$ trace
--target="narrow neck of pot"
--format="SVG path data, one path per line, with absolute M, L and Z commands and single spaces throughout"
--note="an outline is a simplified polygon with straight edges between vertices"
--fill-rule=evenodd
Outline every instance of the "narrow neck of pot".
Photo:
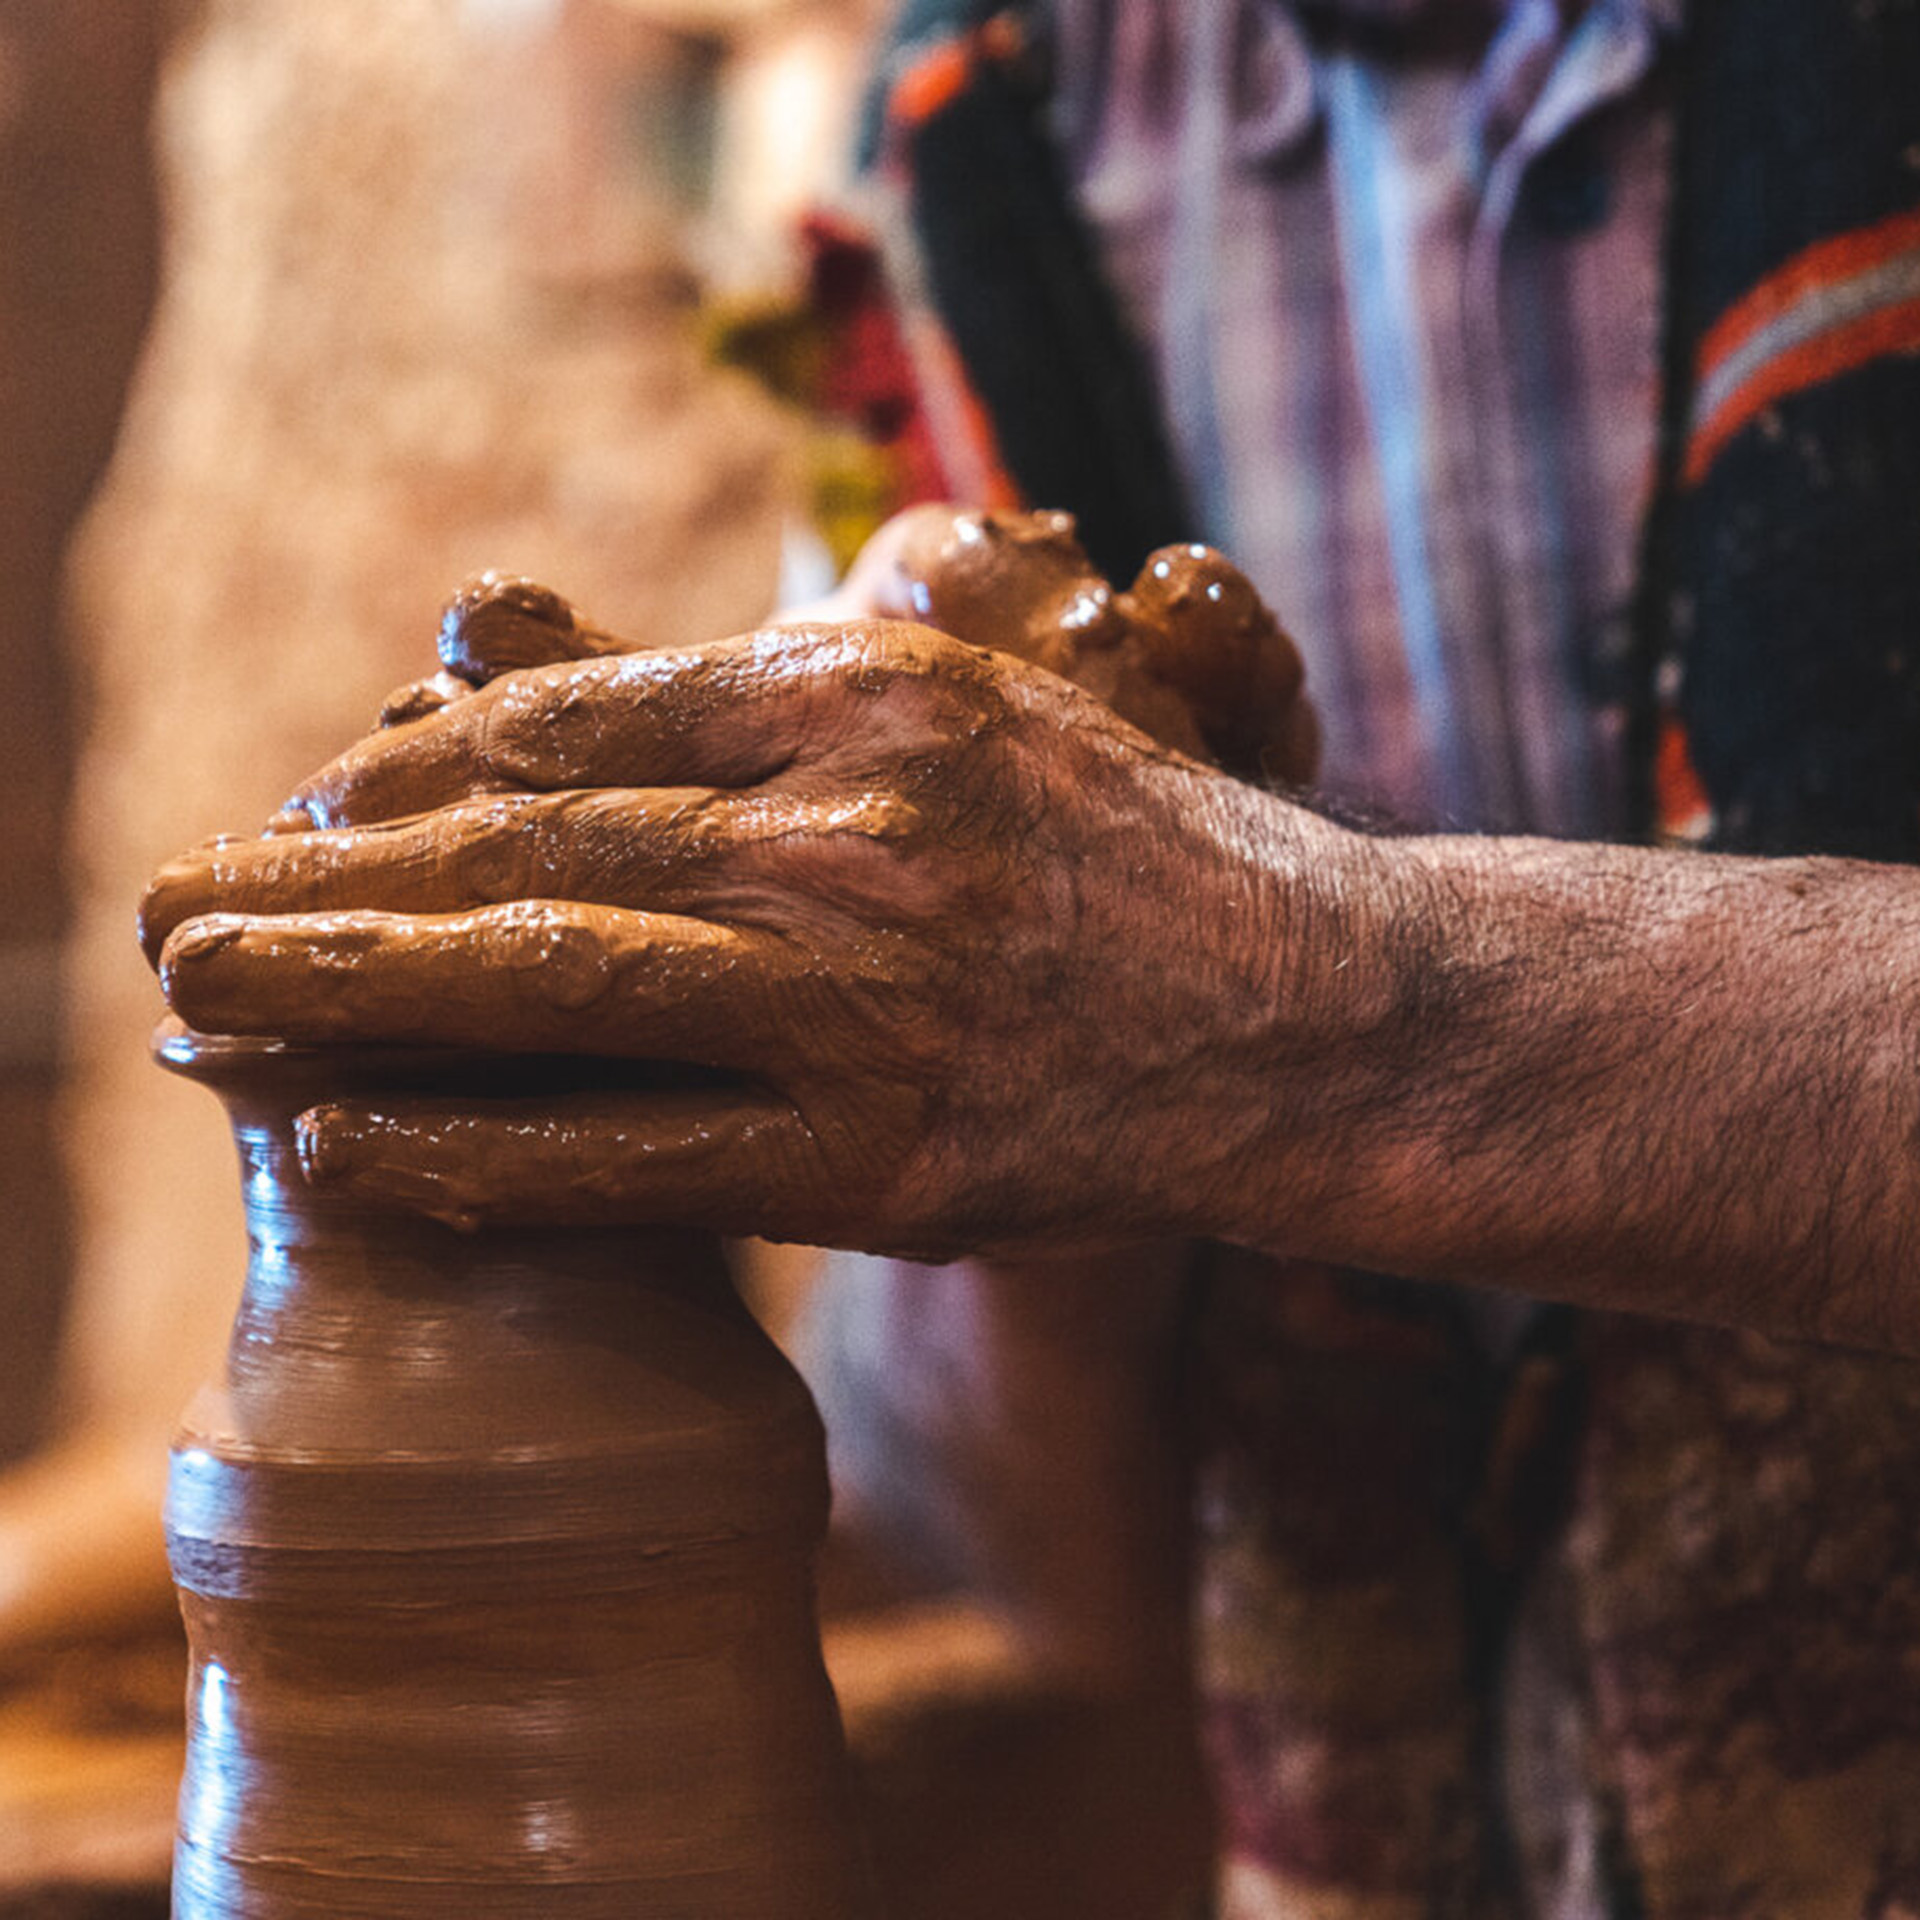
M 457 1085 L 440 1058 L 338 1053 L 176 1034 L 162 1044 L 166 1064 L 207 1084 L 226 1101 L 238 1146 L 250 1244 L 247 1280 L 210 1419 L 254 1458 L 336 1457 L 361 1461 L 500 1460 L 602 1454 L 652 1446 L 661 1436 L 700 1434 L 746 1448 L 769 1423 L 817 1442 L 817 1418 L 798 1376 L 737 1300 L 717 1237 L 701 1231 L 552 1226 L 460 1230 L 391 1205 L 373 1205 L 306 1179 L 296 1153 L 295 1118 L 315 1103 L 415 1074 Z

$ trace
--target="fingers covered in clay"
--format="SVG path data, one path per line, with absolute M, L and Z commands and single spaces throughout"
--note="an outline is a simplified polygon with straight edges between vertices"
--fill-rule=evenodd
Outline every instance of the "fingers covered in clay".
M 502 795 L 453 805 L 384 825 L 226 841 L 188 852 L 165 864 L 150 882 L 139 911 L 140 940 L 150 962 L 157 963 L 167 937 L 187 920 L 215 914 L 282 915 L 360 909 L 438 913 L 531 898 L 595 901 L 616 906 L 676 909 L 688 903 L 691 869 L 710 863 L 715 835 L 705 829 L 716 798 L 709 790 L 603 791 Z
M 711 789 L 612 789 L 508 795 L 461 803 L 387 825 L 214 842 L 167 862 L 150 882 L 138 916 L 142 948 L 156 965 L 167 939 L 182 923 L 211 914 L 282 915 L 353 910 L 441 913 L 520 900 L 554 900 L 693 914 L 741 925 L 786 923 L 777 894 L 804 872 L 814 901 L 833 900 L 851 882 L 884 896 L 887 876 L 856 870 L 913 836 L 920 819 L 911 805 L 887 793 L 779 791 L 730 796 Z
M 924 505 L 906 510 L 879 531 L 857 559 L 848 579 L 870 595 L 874 611 L 890 617 L 921 620 L 974 643 L 1029 657 L 1081 589 L 1102 582 L 1078 539 L 1073 515 L 1057 511 L 1031 512 Z
M 1299 651 L 1243 573 L 1216 550 L 1196 543 L 1165 547 L 1149 557 L 1126 597 L 1135 631 L 1156 674 L 1188 700 L 1207 739 L 1224 765 L 1301 785 L 1313 776 L 1319 738 L 1303 695 L 1305 671 Z
M 377 718 L 377 726 L 382 729 L 408 724 L 439 712 L 457 699 L 463 698 L 472 690 L 466 683 L 443 669 L 423 678 L 406 683 L 390 692 L 382 702 Z
M 794 1107 L 776 1096 L 745 1086 L 725 1091 L 583 1096 L 447 1105 L 415 1097 L 322 1106 L 299 1116 L 298 1135 L 302 1166 L 311 1183 L 397 1204 L 464 1228 L 489 1224 L 685 1225 L 798 1238 L 815 1210 L 821 1174 L 817 1142 Z
M 453 914 L 350 912 L 262 917 L 212 914 L 174 930 L 160 953 L 161 982 L 175 1011 L 200 1031 L 274 1035 L 305 1042 L 366 1041 L 653 1057 L 743 1068 L 763 1064 L 772 1051 L 790 966 L 773 940 L 691 919 L 564 902 L 527 901 Z
M 490 570 L 466 582 L 444 608 L 436 645 L 444 671 L 469 686 L 482 686 L 508 672 L 528 667 L 640 650 L 639 643 L 621 639 L 586 622 L 560 593 L 531 580 Z
M 585 623 L 559 594 L 533 581 L 489 570 L 466 581 L 444 608 L 436 645 L 443 664 L 435 672 L 400 685 L 383 698 L 375 725 L 382 732 L 436 716 L 501 675 L 525 667 L 638 651 L 640 646 Z M 270 835 L 308 832 L 322 822 L 298 796 L 270 818 L 263 831 Z
M 1084 1243 L 1090 1219 L 1114 1239 L 1187 1229 L 1193 1195 L 1227 1179 L 1241 1144 L 1212 1118 L 1270 1079 L 1249 1040 L 1290 995 L 1289 913 L 1270 876 L 1311 870 L 1302 821 L 1263 814 L 1267 798 L 1159 745 L 1061 677 L 916 624 L 875 622 L 761 632 L 696 650 L 521 668 L 442 710 L 365 742 L 301 790 L 274 837 L 204 849 L 162 872 L 143 929 L 175 1010 L 197 1029 L 319 1043 L 405 1043 L 693 1066 L 741 1075 L 801 1117 L 816 1155 L 778 1230 L 915 1257 Z M 589 1189 L 640 1206 L 611 1133 L 520 1131 L 532 1163 L 563 1147 Z M 711 1223 L 775 1232 L 744 1155 Z M 623 1160 L 667 1167 L 673 1156 L 635 1133 Z
M 775 774 L 808 744 L 817 714 L 852 683 L 880 684 L 925 665 L 929 633 L 870 622 L 863 626 L 772 629 L 686 651 L 618 656 L 519 670 L 421 720 L 364 738 L 295 791 L 285 815 L 325 829 L 389 821 L 488 794 L 602 786 L 751 786 Z
M 885 621 L 919 620 L 967 643 L 1014 654 L 1078 684 L 1157 740 L 1240 773 L 1300 782 L 1311 776 L 1318 742 L 1297 651 L 1244 576 L 1211 548 L 1171 547 L 1152 557 L 1129 592 L 1119 593 L 1093 569 L 1066 513 L 978 512 L 931 506 L 909 510 L 875 536 L 838 597 L 868 617 L 848 627 L 794 622 L 705 649 L 649 655 L 583 621 L 559 594 L 528 580 L 488 573 L 468 583 L 447 607 L 440 632 L 441 671 L 388 697 L 380 732 L 356 745 L 298 790 L 267 828 L 272 835 L 387 821 L 485 794 L 599 785 L 752 784 L 798 749 L 805 731 L 795 711 L 837 673 L 859 676 L 894 644 Z
M 1197 544 L 1170 545 L 1151 556 L 1130 589 L 1122 593 L 1101 576 L 1080 544 L 1071 514 L 921 506 L 899 515 L 876 535 L 857 561 L 838 597 L 879 615 L 923 621 L 959 638 L 1031 661 L 1080 685 L 1161 742 L 1246 775 L 1301 783 L 1312 777 L 1318 733 L 1303 691 L 1304 670 L 1298 651 L 1244 574 L 1215 549 Z

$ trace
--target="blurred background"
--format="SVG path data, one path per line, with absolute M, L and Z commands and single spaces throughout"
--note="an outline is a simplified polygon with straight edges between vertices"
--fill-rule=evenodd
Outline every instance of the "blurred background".
M 553 582 L 602 625 L 651 645 L 705 640 L 819 590 L 890 507 L 954 483 L 902 429 L 894 400 L 903 342 L 875 309 L 872 253 L 838 214 L 879 5 L 719 0 L 0 0 L 0 664 L 0 1327 L 0 1915 L 164 1913 L 183 1657 L 157 1522 L 170 1424 L 219 1353 L 245 1260 L 230 1148 L 215 1101 L 152 1070 L 145 1049 L 161 1000 L 132 940 L 133 904 L 158 861 L 217 830 L 256 830 L 293 782 L 371 724 L 388 689 L 431 670 L 439 606 L 467 574 L 493 566 Z M 861 1574 L 854 1553 L 839 1570 L 829 1650 L 867 1782 L 882 1873 L 900 1915 L 1164 1911 L 1168 1875 L 1192 1869 L 1196 1828 L 1129 1801 L 1111 1724 L 1022 1661 L 996 1618 L 949 1591 Z M 762 1254 L 748 1280 L 776 1324 L 810 1282 L 804 1257 Z

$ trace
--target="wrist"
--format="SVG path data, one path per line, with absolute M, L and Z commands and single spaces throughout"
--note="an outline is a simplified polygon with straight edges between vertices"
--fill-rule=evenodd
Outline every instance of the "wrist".
M 1379 1261 L 1386 1225 L 1380 1195 L 1400 1188 L 1407 1158 L 1430 1152 L 1444 1077 L 1454 954 L 1466 916 L 1457 887 L 1422 857 L 1420 841 L 1358 834 L 1272 796 L 1250 793 L 1237 844 L 1255 849 L 1254 911 L 1237 917 L 1234 968 L 1260 1009 L 1253 1030 L 1233 1029 L 1220 1051 L 1231 1093 L 1223 1102 L 1232 1149 L 1188 1230 L 1281 1252 L 1355 1262 Z
M 1203 1232 L 1279 1251 L 1401 1274 L 1509 1286 L 1550 1298 L 1914 1352 L 1919 1318 L 1897 1277 L 1913 1270 L 1920 1178 L 1910 1113 L 1920 1030 L 1920 915 L 1910 875 L 1831 861 L 1751 861 L 1519 839 L 1371 839 L 1307 830 L 1276 840 L 1268 863 L 1279 951 L 1260 1063 L 1271 1084 Z

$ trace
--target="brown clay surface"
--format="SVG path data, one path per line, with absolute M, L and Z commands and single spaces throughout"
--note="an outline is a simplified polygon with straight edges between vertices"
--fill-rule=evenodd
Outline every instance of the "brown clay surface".
M 819 1425 L 803 1386 L 733 1297 L 715 1243 L 699 1235 L 497 1230 L 471 1234 L 308 1189 L 295 1162 L 293 1117 L 328 1091 L 374 1095 L 397 1078 L 467 1095 L 500 1082 L 499 1063 L 329 1054 L 172 1033 L 166 1063 L 222 1092 L 241 1146 L 254 1255 L 226 1367 L 191 1408 L 177 1444 L 168 1513 L 170 1550 L 192 1641 L 188 1755 L 174 1885 L 177 1915 L 681 1915 L 843 1920 L 864 1910 L 863 1869 L 852 1839 L 841 1736 L 814 1625 L 810 1554 L 825 1524 L 826 1488 Z
M 1216 549 L 1196 544 L 1169 545 L 1150 555 L 1129 589 L 1121 590 L 1098 573 L 1077 540 L 1072 515 L 1056 511 L 1026 513 L 927 506 L 905 512 L 876 538 L 857 565 L 842 595 L 866 611 L 925 622 L 957 637 L 1026 658 L 1081 685 L 1161 742 L 1215 761 L 1237 773 L 1299 784 L 1311 777 L 1318 744 L 1311 711 L 1301 697 L 1303 669 L 1298 652 L 1245 576 Z

